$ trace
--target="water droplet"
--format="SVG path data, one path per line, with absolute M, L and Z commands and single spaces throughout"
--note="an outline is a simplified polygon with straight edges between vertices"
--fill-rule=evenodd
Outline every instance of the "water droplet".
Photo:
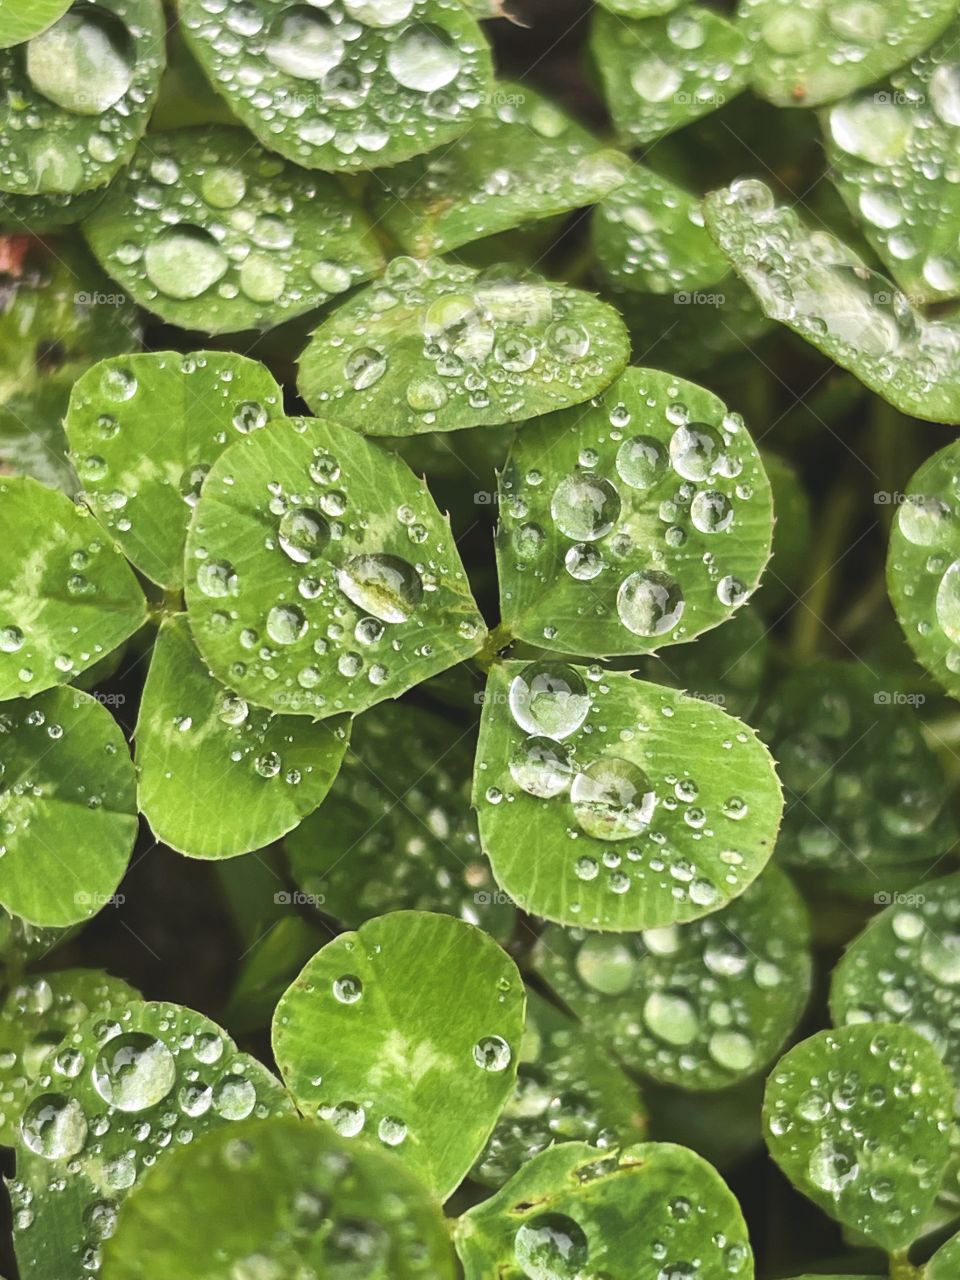
M 129 32 L 113 14 L 91 6 L 80 6 L 70 11 L 50 28 L 26 44 L 25 63 L 28 77 L 36 90 L 48 99 L 71 113 L 89 116 L 100 115 L 121 100 L 130 88 L 134 73 L 134 60 Z
M 319 81 L 343 60 L 344 44 L 331 19 L 308 5 L 295 5 L 280 12 L 273 21 L 265 48 L 266 58 L 279 70 L 298 79 Z
M 153 1106 L 168 1095 L 176 1081 L 176 1066 L 170 1050 L 156 1037 L 144 1033 L 134 1032 L 115 1037 L 105 1043 L 98 1056 L 92 1074 L 94 1088 L 104 1101 L 124 1112 L 138 1112 Z
M 17 626 L 8 625 L 0 628 L 0 652 L 11 654 L 20 650 L 24 643 L 24 634 Z
M 507 1042 L 498 1035 L 484 1037 L 473 1046 L 473 1058 L 476 1065 L 486 1071 L 497 1073 L 504 1071 L 510 1064 L 512 1057 L 511 1049 Z
M 643 1010 L 644 1021 L 653 1034 L 668 1044 L 681 1046 L 693 1043 L 699 1034 L 699 1022 L 695 1008 L 683 995 L 667 991 L 652 993 L 646 1000 Z
M 509 706 L 515 722 L 528 734 L 560 740 L 569 737 L 582 725 L 590 709 L 590 701 L 584 681 L 575 669 L 565 664 L 547 661 L 531 664 L 512 680 L 509 692 Z
M 80 1103 L 75 1099 L 68 1099 L 56 1094 L 44 1094 L 34 1099 L 26 1109 L 21 1122 L 21 1135 L 26 1146 L 34 1153 L 47 1159 L 68 1159 L 78 1154 L 84 1147 L 88 1130 L 87 1121 Z
M 678 474 L 685 479 L 693 481 L 704 481 L 714 474 L 724 453 L 724 445 L 720 433 L 710 425 L 702 423 L 680 425 L 672 435 L 669 448 L 671 463 Z
M 683 613 L 685 602 L 681 587 L 669 574 L 656 570 L 642 570 L 632 574 L 623 581 L 618 591 L 617 600 L 618 615 L 626 628 L 634 634 L 645 637 L 664 635 L 675 628 Z
M 605 756 L 588 765 L 573 781 L 570 794 L 577 823 L 586 834 L 601 840 L 619 841 L 636 836 L 650 824 L 657 798 L 648 777 L 638 765 L 619 757 Z
M 510 761 L 509 767 L 513 779 L 521 789 L 531 795 L 541 798 L 548 798 L 561 794 L 569 787 L 573 768 L 567 748 L 550 738 L 533 736 L 528 738 L 517 747 Z
M 514 1242 L 514 1255 L 528 1280 L 578 1280 L 588 1260 L 589 1250 L 587 1238 L 581 1227 L 569 1216 L 557 1213 L 540 1213 L 518 1227 Z
M 646 490 L 654 486 L 666 471 L 667 463 L 667 455 L 662 443 L 650 436 L 639 435 L 626 440 L 621 444 L 617 454 L 616 466 L 619 476 L 628 486 L 641 491 Z
M 330 535 L 329 526 L 323 516 L 313 508 L 299 507 L 292 507 L 281 518 L 279 526 L 279 544 L 288 557 L 296 563 L 303 564 L 318 558 L 329 540 Z
M 414 566 L 396 556 L 380 554 L 367 554 L 350 557 L 337 572 L 337 584 L 350 601 L 366 612 L 386 623 L 400 623 L 410 620 L 422 599 L 423 582 Z
M 266 630 L 270 638 L 277 644 L 290 645 L 297 643 L 305 636 L 308 628 L 306 617 L 297 606 L 286 604 L 273 606 L 268 613 L 266 621 Z
M 385 1145 L 392 1147 L 397 1147 L 403 1143 L 407 1135 L 407 1126 L 404 1121 L 395 1117 L 385 1116 L 380 1121 L 378 1127 L 378 1136 Z
M 353 975 L 345 975 L 334 980 L 332 987 L 334 996 L 339 1003 L 350 1005 L 360 1001 L 363 993 L 363 985 L 361 980 Z
M 626 942 L 614 935 L 598 934 L 587 938 L 577 952 L 575 963 L 577 973 L 585 985 L 605 995 L 620 995 L 627 991 L 636 980 L 639 964 L 636 954 Z
M 700 490 L 693 497 L 690 509 L 691 522 L 701 533 L 716 533 L 725 531 L 731 527 L 734 514 L 732 504 L 724 494 L 718 491 Z
M 619 494 L 609 480 L 593 473 L 581 472 L 567 476 L 558 484 L 551 501 L 551 512 L 556 525 L 563 533 L 579 542 L 589 542 L 603 537 L 612 529 L 620 513 L 621 505 Z
M 418 92 L 431 93 L 453 82 L 460 70 L 461 60 L 459 52 L 443 29 L 427 24 L 416 24 L 407 28 L 390 47 L 387 56 L 388 69 L 400 85 Z
M 228 259 L 210 232 L 199 227 L 180 225 L 166 229 L 147 246 L 144 257 L 146 274 L 154 286 L 167 297 L 178 300 L 197 299 L 220 280 L 227 271 Z

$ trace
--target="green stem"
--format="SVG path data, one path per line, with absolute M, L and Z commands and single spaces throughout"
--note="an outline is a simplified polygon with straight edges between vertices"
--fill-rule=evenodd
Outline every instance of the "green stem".
M 502 623 L 489 632 L 483 647 L 474 658 L 474 662 L 485 675 L 489 673 L 499 654 L 513 643 L 514 638 L 506 626 Z
M 922 1280 L 922 1269 L 911 1264 L 908 1260 L 905 1249 L 890 1255 L 889 1264 L 889 1272 L 890 1280 Z
M 801 662 L 810 659 L 816 652 L 825 623 L 824 619 L 835 583 L 834 567 L 843 554 L 843 543 L 859 498 L 856 487 L 845 483 L 833 491 L 828 501 L 826 515 L 815 558 L 811 566 L 808 579 L 810 585 L 802 595 L 793 630 L 791 649 L 796 661 Z

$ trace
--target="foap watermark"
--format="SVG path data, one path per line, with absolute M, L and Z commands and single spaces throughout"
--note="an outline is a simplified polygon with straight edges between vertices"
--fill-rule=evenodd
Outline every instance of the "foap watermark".
M 895 905 L 900 906 L 921 906 L 925 904 L 926 898 L 924 894 L 913 892 L 903 892 L 880 890 L 873 895 L 874 905 L 883 906 Z
M 875 505 L 886 505 L 897 506 L 901 505 L 906 501 L 908 496 L 900 491 L 876 491 L 873 496 L 873 501 Z
M 673 95 L 673 102 L 678 105 L 689 106 L 720 107 L 726 103 L 727 97 L 723 92 L 716 90 L 702 90 L 697 92 L 679 91 Z
M 285 891 L 277 891 L 273 896 L 274 904 L 282 906 L 297 906 L 322 907 L 325 903 L 325 895 L 321 894 L 309 893 L 299 890 Z
M 918 693 L 907 693 L 897 690 L 881 690 L 874 694 L 874 703 L 879 706 L 907 706 L 916 708 L 924 705 L 926 699 L 925 695 Z
M 498 504 L 500 500 L 499 494 L 491 491 L 478 491 L 473 494 L 473 504 L 479 506 L 494 506 Z
M 93 907 L 98 909 L 108 906 L 120 907 L 125 903 L 126 897 L 123 893 L 103 894 L 92 891 L 79 891 L 73 895 L 76 906 L 87 907 Z
M 123 707 L 127 700 L 125 695 L 120 693 L 106 693 L 97 691 L 93 691 L 90 695 L 93 699 L 105 707 L 118 708 Z
M 74 301 L 78 306 L 91 307 L 103 306 L 110 307 L 121 307 L 126 305 L 128 301 L 127 296 L 122 293 L 108 293 L 97 291 L 92 292 L 82 291 L 74 294 Z
M 673 294 L 673 301 L 675 305 L 705 306 L 719 308 L 725 304 L 726 298 L 723 293 L 706 292 L 699 290 L 679 291 Z
M 873 102 L 879 105 L 887 105 L 916 107 L 924 105 L 927 97 L 921 93 L 912 91 L 908 92 L 897 90 L 881 90 L 873 93 Z

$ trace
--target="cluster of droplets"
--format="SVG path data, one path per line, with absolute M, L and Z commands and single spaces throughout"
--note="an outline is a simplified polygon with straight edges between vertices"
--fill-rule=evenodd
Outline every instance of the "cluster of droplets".
M 117 200 L 123 202 L 122 234 L 116 231 L 117 208 L 111 205 L 109 220 L 91 223 L 91 243 L 109 273 L 124 283 L 140 302 L 159 312 L 181 315 L 183 306 L 196 302 L 209 326 L 212 306 L 238 328 L 261 318 L 296 314 L 321 304 L 368 277 L 380 263 L 376 253 L 364 239 L 365 224 L 359 212 L 324 174 L 306 177 L 279 157 L 249 144 L 239 133 L 221 128 L 202 138 L 180 133 L 158 134 L 135 156 Z
M 422 262 L 402 257 L 392 261 L 382 282 L 369 288 L 321 330 L 325 347 L 308 351 L 304 361 L 305 379 L 312 405 L 361 394 L 364 404 L 380 403 L 386 386 L 423 431 L 435 424 L 442 410 L 470 411 L 496 423 L 524 419 L 544 410 L 544 396 L 561 407 L 582 397 L 576 393 L 602 379 L 615 318 L 576 291 L 498 266 L 479 272 L 431 258 Z M 398 387 L 394 364 L 406 371 L 410 364 L 408 346 L 404 348 L 404 365 L 391 353 L 398 336 L 408 342 L 417 326 L 422 343 L 415 369 L 404 387 Z M 327 379 L 328 347 L 342 350 L 341 376 Z M 581 319 L 587 306 L 591 309 L 590 328 Z
M 783 828 L 778 847 L 781 856 L 792 865 L 821 868 L 861 876 L 864 865 L 883 869 L 927 861 L 951 841 L 953 827 L 945 810 L 946 786 L 943 774 L 923 737 L 919 719 L 911 706 L 901 705 L 866 677 L 863 668 L 838 664 L 791 677 L 777 690 L 765 714 L 765 735 L 777 760 L 787 799 Z
M 915 1053 L 890 1034 L 863 1027 L 820 1035 L 785 1057 L 771 1076 L 767 1094 L 767 1119 L 775 1156 L 784 1167 L 796 1169 L 799 1180 L 843 1207 L 843 1222 L 868 1232 L 872 1221 L 899 1227 L 920 1217 L 918 1201 L 927 1198 L 941 1173 L 931 1149 L 947 1130 L 947 1097 L 936 1096 L 937 1083 L 925 1076 Z M 850 1032 L 866 1032 L 853 1040 Z M 818 1050 L 814 1063 L 811 1050 Z
M 635 166 L 622 184 L 606 196 L 596 209 L 593 236 L 594 246 L 604 272 L 613 284 L 640 291 L 667 294 L 690 289 L 699 291 L 728 272 L 728 264 L 716 248 L 706 230 L 700 201 L 673 183 L 642 166 Z M 719 292 L 711 296 L 717 301 L 722 296 Z M 678 303 L 687 301 L 681 292 Z
M 950 322 L 924 318 L 886 278 L 866 266 L 856 254 L 829 232 L 805 228 L 794 209 L 776 207 L 771 189 L 757 179 L 744 179 L 708 199 L 719 243 L 760 300 L 766 314 L 786 324 L 901 405 L 916 405 L 919 412 L 930 393 L 948 394 L 955 381 L 955 370 L 960 351 L 960 331 Z M 935 412 L 937 401 L 926 406 L 926 412 Z
M 644 723 L 615 732 L 603 720 L 614 711 L 604 701 L 611 690 L 600 667 L 581 670 L 554 659 L 531 664 L 511 679 L 507 698 L 513 723 L 525 737 L 515 736 L 507 767 L 516 790 L 491 783 L 482 794 L 488 807 L 514 803 L 519 792 L 563 807 L 567 835 L 578 852 L 572 869 L 576 880 L 585 885 L 599 881 L 614 898 L 630 893 L 636 884 L 652 879 L 675 903 L 694 908 L 697 914 L 715 908 L 739 886 L 745 857 L 737 850 L 724 845 L 710 858 L 722 872 L 723 887 L 691 858 L 676 852 L 655 817 L 659 813 L 666 822 L 681 821 L 684 841 L 693 844 L 731 837 L 732 827 L 746 816 L 750 808 L 740 795 L 730 794 L 712 815 L 704 807 L 697 782 L 687 773 L 682 777 L 667 771 L 658 784 L 635 760 L 614 750 L 602 751 L 592 742 L 596 734 L 628 744 L 651 727 Z M 675 712 L 675 698 L 664 696 L 660 713 L 669 720 Z M 589 843 L 582 854 L 576 842 L 586 837 Z M 741 746 L 749 740 L 741 730 L 736 737 Z M 490 765 L 479 760 L 478 778 Z M 724 739 L 724 749 L 733 749 L 734 739 Z M 575 902 L 568 908 L 576 913 L 581 907 Z
M 248 588 L 231 562 L 208 552 L 201 519 L 194 550 L 196 587 L 209 603 L 208 627 L 219 642 L 231 636 L 240 655 L 230 669 L 235 683 L 257 678 L 280 687 L 271 693 L 271 704 L 294 712 L 320 708 L 340 711 L 349 701 L 343 690 L 356 680 L 377 688 L 387 683 L 394 665 L 409 652 L 428 660 L 434 652 L 431 642 L 419 638 L 430 596 L 447 583 L 461 585 L 464 576 L 452 543 L 427 527 L 432 513 L 403 501 L 393 512 L 371 516 L 356 499 L 336 457 L 326 447 L 316 446 L 303 472 L 303 489 L 295 491 L 279 482 L 269 482 L 263 499 L 272 527 L 263 538 L 263 581 L 280 584 L 276 602 L 263 606 L 261 580 Z M 362 549 L 372 541 L 374 529 L 378 541 L 402 542 L 410 546 L 410 556 Z M 479 617 L 463 617 L 457 626 L 458 639 L 467 643 L 478 638 L 482 626 Z M 229 493 L 233 478 L 226 479 L 225 491 Z
M 684 9 L 646 22 L 637 30 L 605 15 L 601 27 L 611 107 L 622 131 L 636 141 L 646 141 L 722 104 L 743 89 L 749 64 L 749 48 L 736 29 L 706 9 Z
M 830 1005 L 837 1023 L 852 1024 L 867 1022 L 904 1022 L 926 1038 L 948 1062 L 955 1061 L 960 1042 L 960 880 L 955 876 L 925 885 L 918 895 L 905 895 L 906 904 L 891 906 L 848 950 L 834 974 Z
M 281 1113 L 287 1108 L 281 1089 L 256 1061 L 239 1054 L 226 1036 L 200 1015 L 175 1007 L 132 1003 L 92 1017 L 68 1035 L 46 1059 L 20 1123 L 21 1142 L 34 1159 L 25 1161 L 11 1190 L 17 1234 L 53 1229 L 60 1199 L 50 1195 L 82 1171 L 91 1185 L 91 1203 L 86 1210 L 84 1239 L 78 1244 L 86 1272 L 99 1271 L 101 1241 L 112 1233 L 119 1203 L 147 1169 L 170 1150 L 222 1123 Z
M 756 881 L 739 899 L 716 914 L 690 924 L 659 927 L 636 934 L 585 934 L 577 930 L 554 957 L 547 952 L 558 945 L 554 929 L 547 933 L 537 964 L 591 1034 L 614 1048 L 620 1059 L 667 1083 L 706 1088 L 718 1087 L 749 1075 L 772 1056 L 790 1030 L 801 1009 L 809 981 L 809 956 L 802 910 L 780 877 Z
M 762 474 L 738 415 L 726 413 L 716 425 L 696 420 L 680 398 L 679 384 L 667 385 L 667 403 L 661 404 L 658 394 L 638 383 L 636 390 L 643 408 L 642 422 L 622 401 L 608 406 L 605 426 L 597 433 L 590 417 L 579 435 L 583 442 L 575 468 L 548 490 L 541 468 L 523 466 L 522 442 L 501 482 L 505 528 L 519 572 L 530 572 L 537 582 L 537 592 L 557 582 L 556 535 L 566 540 L 561 578 L 584 584 L 578 615 L 605 618 L 610 612 L 608 597 L 624 630 L 651 644 L 675 642 L 744 603 L 751 590 L 744 577 L 759 576 L 765 558 L 763 546 L 751 547 L 735 536 L 739 505 L 750 503 Z M 563 628 L 550 623 L 543 636 L 552 646 L 563 647 Z
M 915 646 L 945 670 L 944 677 L 948 684 L 960 676 L 960 471 L 955 450 L 950 448 L 935 456 L 924 468 L 922 484 L 925 491 L 909 493 L 898 507 L 894 537 L 891 542 L 890 569 L 895 591 L 900 597 L 905 625 Z
M 5 103 L 0 189 L 16 193 L 72 193 L 103 185 L 124 162 L 146 125 L 162 68 L 162 29 L 154 28 L 152 20 L 124 22 L 114 11 L 91 5 L 73 6 L 59 21 L 21 47 L 0 51 L 0 91 Z
M 272 6 L 268 13 L 249 1 L 191 0 L 182 16 L 188 37 L 218 88 L 259 136 L 281 153 L 310 168 L 365 167 L 397 161 L 459 134 L 482 104 L 487 75 L 485 46 L 478 30 L 470 30 L 455 0 L 443 0 L 432 6 L 434 21 L 422 22 L 414 12 L 414 0 L 334 0 L 321 6 L 295 3 Z

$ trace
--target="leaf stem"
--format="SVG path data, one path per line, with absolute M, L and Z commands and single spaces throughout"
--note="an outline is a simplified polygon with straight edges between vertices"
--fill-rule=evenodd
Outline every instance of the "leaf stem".
M 474 656 L 474 662 L 485 675 L 489 673 L 499 654 L 514 642 L 514 637 L 506 626 L 502 623 L 489 632 L 482 649 Z
M 843 542 L 856 507 L 857 489 L 844 483 L 833 491 L 827 503 L 827 511 L 817 554 L 810 566 L 807 587 L 799 599 L 800 606 L 793 629 L 791 649 L 795 661 L 801 662 L 813 658 L 826 623 L 824 617 L 832 595 L 835 579 L 833 569 L 843 554 Z
M 889 1265 L 889 1272 L 890 1280 L 922 1280 L 922 1269 L 913 1265 L 908 1261 L 906 1250 L 900 1250 L 890 1254 Z

